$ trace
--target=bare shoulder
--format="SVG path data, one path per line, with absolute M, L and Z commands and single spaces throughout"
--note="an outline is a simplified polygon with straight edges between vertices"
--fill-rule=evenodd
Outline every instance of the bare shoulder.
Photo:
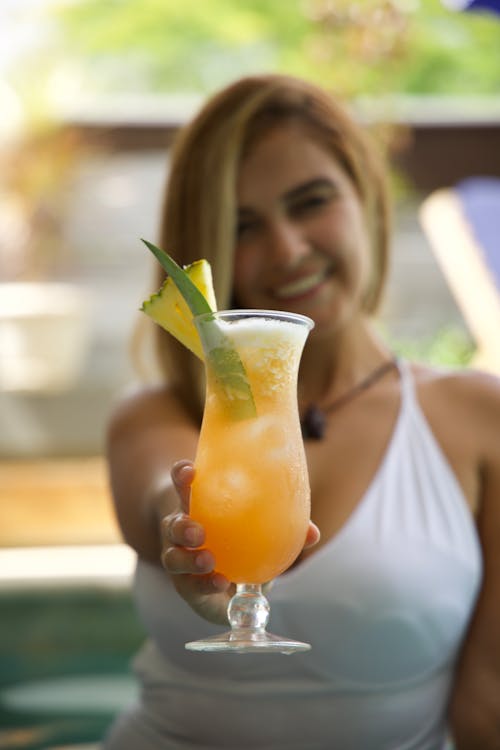
M 159 559 L 160 543 L 158 516 L 165 515 L 178 505 L 178 498 L 172 487 L 170 472 L 173 465 L 178 459 L 194 459 L 198 436 L 197 424 L 187 413 L 180 400 L 171 389 L 162 386 L 137 388 L 123 396 L 116 404 L 109 420 L 106 451 L 111 490 L 118 520 L 125 540 L 144 558 L 154 562 Z
M 498 433 L 500 414 L 500 377 L 492 374 L 470 368 L 459 369 L 430 367 L 419 364 L 413 364 L 412 368 L 417 386 L 422 397 L 429 405 L 431 412 L 437 410 L 452 410 L 456 419 L 468 419 L 470 427 L 481 427 L 486 430 L 494 429 Z
M 166 384 L 146 386 L 141 385 L 130 387 L 116 402 L 112 414 L 113 418 L 125 417 L 130 414 L 133 415 L 147 411 L 152 408 L 154 409 L 172 406 L 178 403 L 178 399 L 172 389 Z
M 115 404 L 111 412 L 108 425 L 108 433 L 110 437 L 126 432 L 157 423 L 172 422 L 176 423 L 193 421 L 174 390 L 165 385 L 155 386 L 137 386 L 127 391 Z
M 465 395 L 470 394 L 495 396 L 500 399 L 500 376 L 472 368 L 437 367 L 415 362 L 410 364 L 418 383 L 429 384 L 438 388 L 451 388 L 457 391 L 457 394 Z

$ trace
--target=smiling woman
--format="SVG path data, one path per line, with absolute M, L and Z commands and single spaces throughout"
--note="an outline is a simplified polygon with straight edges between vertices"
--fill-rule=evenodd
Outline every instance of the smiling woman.
M 311 750 L 336 747 L 346 750 L 443 750 L 452 732 L 458 750 L 499 749 L 500 706 L 492 697 L 500 694 L 500 543 L 500 450 L 498 442 L 500 382 L 481 373 L 444 371 L 396 360 L 372 324 L 388 270 L 388 203 L 384 172 L 375 148 L 340 104 L 317 87 L 293 77 L 270 75 L 243 78 L 213 96 L 179 135 L 173 150 L 159 243 L 185 265 L 203 256 L 211 264 L 218 306 L 287 310 L 309 316 L 315 324 L 305 343 L 298 376 L 298 402 L 303 419 L 314 405 L 324 416 L 320 434 L 305 433 L 304 443 L 311 493 L 311 518 L 290 567 L 268 586 L 273 628 L 313 647 L 292 657 L 206 657 L 186 652 L 183 644 L 227 628 L 227 608 L 236 583 L 225 577 L 210 542 L 211 517 L 202 523 L 190 515 L 190 488 L 203 489 L 217 507 L 242 503 L 237 481 L 223 489 L 218 464 L 195 476 L 192 461 L 197 453 L 204 402 L 204 381 L 196 359 L 157 326 L 155 351 L 165 379 L 158 387 L 141 389 L 118 405 L 109 424 L 108 453 L 112 491 L 123 535 L 139 556 L 135 585 L 136 601 L 150 639 L 134 662 L 143 697 L 116 723 L 104 745 L 107 750 L 211 750 L 224 747 Z M 259 417 L 258 410 L 224 433 L 227 465 L 249 436 L 257 474 L 269 467 L 268 495 L 259 484 L 264 510 L 253 513 L 246 537 L 274 542 L 263 521 L 273 506 L 289 508 L 292 492 L 276 489 L 269 451 L 255 430 Z M 228 527 L 221 548 L 235 542 Z M 284 510 L 279 532 L 292 525 Z M 298 463 L 289 453 L 291 474 Z M 159 267 L 155 289 L 165 276 Z
M 244 231 L 240 229 L 235 247 L 236 257 L 234 283 L 235 300 L 243 307 L 275 308 L 281 304 L 288 310 L 314 316 L 316 327 L 322 331 L 330 325 L 337 326 L 352 312 L 352 306 L 361 307 L 361 299 L 366 293 L 370 273 L 367 230 L 359 197 L 352 183 L 339 166 L 329 158 L 329 151 L 309 138 L 307 129 L 299 125 L 286 127 L 276 125 L 268 134 L 264 135 L 249 155 L 242 160 L 237 185 L 238 204 L 246 216 L 252 215 L 251 223 L 245 220 Z

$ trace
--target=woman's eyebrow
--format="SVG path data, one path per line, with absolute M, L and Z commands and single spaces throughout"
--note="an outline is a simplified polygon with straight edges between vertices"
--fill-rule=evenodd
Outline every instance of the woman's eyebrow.
M 286 192 L 283 197 L 283 200 L 287 201 L 293 201 L 301 198 L 305 194 L 309 193 L 311 190 L 320 189 L 335 189 L 335 184 L 331 179 L 324 177 L 318 177 L 303 183 Z
M 253 218 L 256 214 L 256 213 L 252 208 L 245 206 L 241 206 L 237 208 L 237 217 L 238 219 L 247 218 Z
M 314 190 L 322 189 L 323 190 L 334 191 L 338 188 L 335 183 L 331 178 L 321 177 L 317 177 L 300 184 L 287 191 L 279 200 L 283 203 L 289 203 L 297 200 Z M 256 211 L 250 206 L 242 205 L 238 206 L 237 213 L 239 219 L 244 218 L 252 218 L 256 215 Z

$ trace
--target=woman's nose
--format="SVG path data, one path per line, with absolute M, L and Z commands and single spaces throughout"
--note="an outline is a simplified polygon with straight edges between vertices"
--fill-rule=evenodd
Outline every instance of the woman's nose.
M 293 222 L 284 220 L 274 223 L 270 229 L 269 246 L 270 259 L 287 267 L 292 267 L 298 264 L 309 252 L 309 245 L 300 228 L 296 226 Z

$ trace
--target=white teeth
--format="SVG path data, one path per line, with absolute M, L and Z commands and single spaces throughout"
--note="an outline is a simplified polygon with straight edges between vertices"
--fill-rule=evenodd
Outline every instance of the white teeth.
M 322 271 L 303 278 L 301 278 L 282 286 L 275 290 L 275 296 L 279 298 L 293 297 L 308 292 L 320 283 L 324 278 L 324 272 Z

